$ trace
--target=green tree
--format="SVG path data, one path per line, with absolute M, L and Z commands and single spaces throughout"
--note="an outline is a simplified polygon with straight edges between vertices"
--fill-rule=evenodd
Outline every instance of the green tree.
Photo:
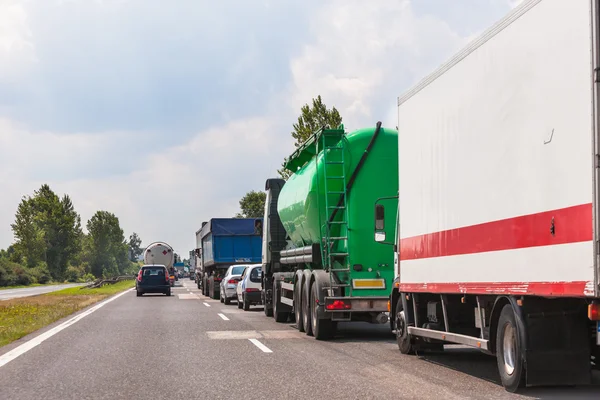
M 317 131 L 322 128 L 337 128 L 342 122 L 342 118 L 335 106 L 331 109 L 327 109 L 326 105 L 322 102 L 322 98 L 319 94 L 316 99 L 312 98 L 312 106 L 305 104 L 301 109 L 301 114 L 298 118 L 298 121 L 293 126 L 292 136 L 295 140 L 295 147 L 297 148 L 301 145 Z M 287 180 L 292 173 L 284 168 L 285 161 L 281 168 L 278 172 L 282 178 Z
M 142 240 L 139 237 L 136 232 L 134 232 L 130 235 L 129 239 L 128 244 L 131 257 L 131 261 L 137 261 L 138 257 L 142 254 L 143 250 L 141 247 Z
M 128 258 L 128 245 L 125 241 L 123 231 L 120 226 L 118 218 L 112 213 L 105 211 L 97 211 L 92 218 L 88 221 L 86 226 L 89 233 L 88 238 L 88 261 L 92 272 L 96 277 L 116 275 L 127 272 L 131 268 L 131 264 Z
M 14 222 L 11 226 L 16 240 L 15 249 L 19 256 L 19 261 L 30 267 L 34 267 L 42 261 L 46 263 L 51 274 L 54 279 L 62 279 L 69 263 L 79 252 L 81 248 L 81 225 L 80 216 L 75 210 L 71 200 L 67 194 L 60 198 L 45 184 L 35 191 L 33 197 L 24 197 L 18 207 Z
M 263 217 L 266 198 L 265 192 L 250 191 L 239 201 L 241 212 L 235 215 L 236 218 L 258 218 Z

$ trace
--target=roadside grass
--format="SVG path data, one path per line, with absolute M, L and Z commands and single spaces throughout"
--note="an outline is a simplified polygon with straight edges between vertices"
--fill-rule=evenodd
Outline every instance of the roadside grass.
M 135 285 L 135 280 L 128 280 L 94 289 L 82 289 L 75 287 L 41 295 L 0 301 L 0 348 L 22 337 L 86 307 L 110 296 L 128 289 Z

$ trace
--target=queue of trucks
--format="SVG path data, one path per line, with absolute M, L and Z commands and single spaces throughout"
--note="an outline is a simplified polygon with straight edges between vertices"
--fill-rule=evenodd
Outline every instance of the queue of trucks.
M 398 99 L 398 129 L 380 126 L 346 132 L 343 127 L 319 130 L 287 159 L 284 167 L 292 174 L 287 181 L 268 178 L 265 185 L 266 197 L 264 217 L 256 220 L 211 219 L 196 234 L 196 279 L 204 294 L 216 298 L 219 273 L 234 263 L 262 263 L 262 297 L 265 314 L 280 322 L 294 320 L 298 329 L 321 340 L 334 338 L 338 322 L 363 321 L 390 324 L 402 354 L 442 349 L 445 343 L 471 346 L 496 357 L 502 385 L 510 392 L 523 386 L 588 384 L 600 354 L 600 222 L 598 207 L 600 184 L 599 74 L 600 68 L 600 1 L 527 0 L 462 51 Z

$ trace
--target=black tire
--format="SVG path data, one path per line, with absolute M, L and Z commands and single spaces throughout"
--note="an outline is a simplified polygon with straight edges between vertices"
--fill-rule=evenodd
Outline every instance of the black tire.
M 137 291 L 136 290 L 136 295 L 137 297 L 141 297 L 143 294 L 143 292 Z
M 403 309 L 402 299 L 400 297 L 396 306 L 394 319 L 394 327 L 396 331 L 396 337 L 399 349 L 402 354 L 415 354 L 415 350 L 412 344 L 412 337 L 408 334 L 406 318 Z
M 197 288 L 200 289 L 201 289 L 201 287 L 200 280 L 197 280 L 196 284 L 197 282 Z
M 328 340 L 333 338 L 337 329 L 337 323 L 329 319 L 319 319 L 317 311 L 318 304 L 317 299 L 318 301 L 318 290 L 316 281 L 312 283 L 310 307 L 311 307 L 311 326 L 313 334 L 316 340 Z
M 261 294 L 262 300 L 264 307 L 263 311 L 264 311 L 265 316 L 270 317 L 272 317 L 273 313 L 272 312 L 272 305 L 269 305 L 267 302 L 266 298 L 266 294 L 264 290 L 263 291 Z
M 523 359 L 523 354 L 519 337 L 519 331 L 512 305 L 508 304 L 503 307 L 499 318 L 496 337 L 496 355 L 498 368 L 502 383 L 506 391 L 513 393 L 524 386 L 526 377 Z
M 300 332 L 305 332 L 303 317 L 302 306 L 302 301 L 301 303 L 302 295 L 302 280 L 300 279 L 296 281 L 294 289 L 294 314 L 297 327 Z
M 274 283 L 273 290 L 273 316 L 276 322 L 281 323 L 285 322 L 287 321 L 289 317 L 289 313 L 287 312 L 283 312 L 279 311 L 279 307 L 278 306 L 280 303 L 280 292 L 277 287 L 277 283 Z
M 224 300 L 222 296 L 221 297 L 221 292 L 219 295 L 219 299 L 221 303 L 224 303 Z
M 171 296 L 171 291 L 172 290 L 168 289 L 165 294 L 167 295 L 165 296 Z
M 313 335 L 312 329 L 310 303 L 309 299 L 310 293 L 310 287 L 308 282 L 305 282 L 302 286 L 301 290 L 302 292 L 301 302 L 302 310 L 302 320 L 306 335 L 311 336 Z
M 229 305 L 231 304 L 231 300 L 227 297 L 226 298 L 226 293 L 223 298 L 224 299 L 224 303 L 225 305 Z
M 250 304 L 246 297 L 247 296 L 242 295 L 243 299 L 243 310 L 245 311 L 249 311 L 250 307 Z
M 242 309 L 243 304 L 242 301 L 239 300 L 239 298 L 238 296 L 237 305 L 238 309 Z M 243 298 L 243 293 L 242 296 Z

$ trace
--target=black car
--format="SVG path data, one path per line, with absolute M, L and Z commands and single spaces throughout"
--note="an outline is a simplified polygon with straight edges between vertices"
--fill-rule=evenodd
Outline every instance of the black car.
M 171 294 L 171 289 L 169 273 L 166 267 L 161 265 L 143 265 L 139 272 L 136 281 L 136 286 L 137 296 L 141 296 L 145 293 L 163 293 L 169 297 Z

